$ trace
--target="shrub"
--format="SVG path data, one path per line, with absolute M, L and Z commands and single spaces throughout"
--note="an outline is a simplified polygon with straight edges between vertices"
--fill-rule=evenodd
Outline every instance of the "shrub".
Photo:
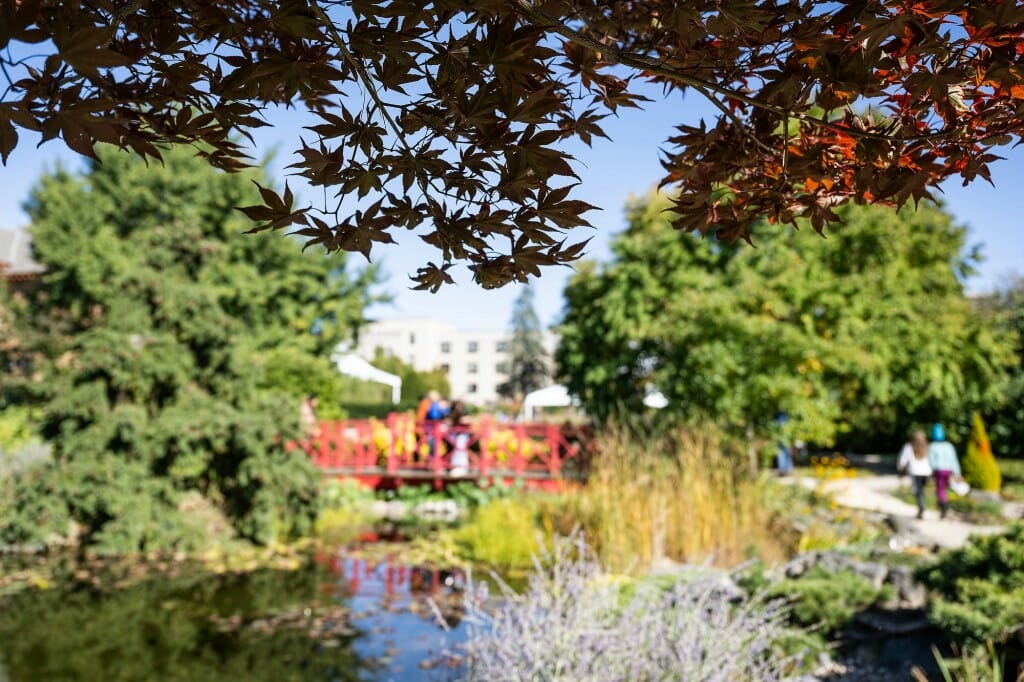
M 1001 535 L 985 537 L 974 536 L 966 547 L 944 553 L 936 563 L 919 571 L 919 578 L 936 593 L 930 607 L 929 617 L 957 641 L 978 645 L 988 640 L 1000 643 L 1024 626 L 1024 522 L 1018 522 Z
M 461 554 L 466 558 L 501 568 L 528 568 L 532 562 L 531 557 L 540 550 L 539 532 L 536 510 L 529 497 L 521 496 L 513 498 L 498 499 L 475 510 L 470 520 L 454 531 L 453 536 Z
M 791 604 L 790 618 L 796 624 L 806 628 L 820 628 L 826 633 L 834 633 L 851 623 L 855 613 L 884 600 L 888 597 L 887 590 L 875 588 L 868 579 L 848 569 L 832 573 L 816 566 L 799 578 L 783 580 L 770 586 L 767 590 L 767 597 L 784 599 Z
M 667 587 L 656 582 L 630 583 L 627 591 L 620 581 L 607 574 L 579 537 L 555 540 L 552 551 L 541 556 L 521 595 L 504 587 L 504 598 L 491 610 L 486 610 L 486 594 L 474 589 L 467 593 L 468 640 L 463 646 L 469 679 L 493 681 L 535 679 L 578 682 L 677 679 L 723 682 L 737 680 L 777 680 L 783 678 L 790 661 L 776 653 L 776 643 L 785 637 L 785 610 L 776 604 L 736 598 L 722 590 L 719 578 L 705 570 L 693 570 Z
M 962 464 L 963 474 L 967 482 L 974 488 L 987 491 L 998 492 L 1001 486 L 1001 476 L 999 467 L 994 457 L 982 418 L 979 413 L 974 413 L 973 422 L 970 438 Z

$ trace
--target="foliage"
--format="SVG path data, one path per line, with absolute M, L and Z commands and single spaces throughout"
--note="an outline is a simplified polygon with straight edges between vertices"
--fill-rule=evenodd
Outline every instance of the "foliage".
M 420 288 L 439 288 L 455 262 L 468 262 L 481 286 L 496 286 L 578 258 L 584 244 L 565 242 L 563 231 L 582 224 L 590 206 L 571 197 L 577 176 L 567 147 L 602 136 L 601 120 L 652 96 L 701 95 L 722 112 L 709 124 L 684 121 L 666 133 L 663 185 L 672 185 L 678 227 L 733 239 L 746 236 L 763 216 L 786 223 L 802 216 L 815 230 L 839 219 L 833 209 L 844 202 L 916 202 L 947 178 L 988 179 L 994 150 L 1020 139 L 1024 75 L 1015 67 L 1023 44 L 1024 9 L 1008 2 L 883 1 L 870 3 L 726 1 L 611 3 L 481 0 L 470 4 L 331 0 L 267 3 L 254 0 L 213 4 L 192 0 L 76 4 L 44 0 L 5 3 L 0 28 L 1 65 L 10 82 L 0 97 L 0 161 L 19 145 L 19 131 L 31 130 L 91 157 L 97 140 L 157 158 L 161 141 L 191 144 L 214 166 L 234 170 L 250 162 L 239 139 L 265 123 L 260 111 L 279 104 L 305 109 L 320 121 L 301 137 L 294 172 L 338 200 L 296 207 L 292 193 L 267 190 L 245 212 L 268 228 L 295 228 L 313 243 L 369 255 L 374 245 L 392 242 L 394 232 L 416 231 L 439 253 L 414 276 Z
M 439 368 L 428 371 L 418 371 L 412 366 L 393 355 L 378 351 L 373 360 L 373 365 L 381 370 L 397 375 L 402 379 L 401 394 L 402 401 L 409 402 L 421 400 L 430 390 L 436 390 L 441 396 L 449 396 L 451 391 L 446 372 Z
M 1001 388 L 1005 398 L 1002 404 L 986 411 L 985 416 L 991 427 L 993 449 L 1003 457 L 1024 457 L 1024 277 L 1013 280 L 1002 292 L 981 303 L 995 313 L 995 319 L 1014 337 L 1016 360 L 1009 376 Z
M 34 436 L 32 425 L 32 411 L 26 406 L 5 405 L 0 412 L 0 455 L 12 452 L 19 447 L 30 442 Z
M 766 596 L 773 599 L 780 598 L 790 604 L 789 619 L 803 628 L 819 628 L 826 634 L 834 634 L 852 622 L 855 613 L 875 604 L 885 602 L 889 597 L 886 589 L 876 589 L 867 578 L 847 569 L 836 572 L 831 572 L 817 566 L 798 578 L 786 579 L 773 584 L 767 588 Z
M 961 464 L 964 477 L 971 486 L 984 491 L 999 492 L 1001 485 L 1001 476 L 999 467 L 993 455 L 991 445 L 980 414 L 975 412 L 973 416 L 971 433 L 964 458 Z
M 547 354 L 543 344 L 543 331 L 538 317 L 533 305 L 533 290 L 525 286 L 514 305 L 510 323 L 510 334 L 507 342 L 506 355 L 509 366 L 508 379 L 498 386 L 498 394 L 508 398 L 514 398 L 525 395 L 544 386 L 548 377 Z
M 754 554 L 773 559 L 784 555 L 782 534 L 774 525 L 774 515 L 765 507 L 766 482 L 751 479 L 737 469 L 736 459 L 723 449 L 725 444 L 709 434 L 678 429 L 661 436 L 641 437 L 610 429 L 599 435 L 587 485 L 564 493 L 564 504 L 551 512 L 556 529 L 566 533 L 579 523 L 604 564 L 614 571 L 644 572 L 655 562 L 668 558 L 673 561 L 696 562 L 711 560 L 728 567 Z
M 264 570 L 242 575 L 194 575 L 157 578 L 110 592 L 87 589 L 56 589 L 27 592 L 4 602 L 0 625 L 4 670 L 11 679 L 104 680 L 123 682 L 156 678 L 170 682 L 210 682 L 227 679 L 279 682 L 315 679 L 359 680 L 363 664 L 354 652 L 348 638 L 341 637 L 336 647 L 325 647 L 309 635 L 313 618 L 319 617 L 318 603 L 326 576 L 316 569 L 284 572 Z M 260 628 L 254 620 L 283 616 L 277 628 Z M 315 615 L 288 622 L 288 615 L 312 610 Z M 235 615 L 242 624 L 228 630 L 222 624 Z
M 260 387 L 274 394 L 290 396 L 294 405 L 298 405 L 305 398 L 311 395 L 317 398 L 316 416 L 320 419 L 343 419 L 346 415 L 342 406 L 344 385 L 341 376 L 326 357 L 312 355 L 307 351 L 293 347 L 281 347 L 270 350 L 263 359 L 263 374 Z
M 980 646 L 962 649 L 958 656 L 949 658 L 943 657 L 937 648 L 933 646 L 933 653 L 944 682 L 1004 682 L 1004 667 L 1002 658 L 995 649 L 991 642 L 987 642 L 984 647 Z M 928 677 L 921 671 L 916 668 L 913 672 L 913 679 L 917 682 L 928 682 Z M 1020 682 L 1022 675 L 1018 675 L 1016 682 Z
M 551 550 L 542 555 L 522 594 L 506 589 L 501 600 L 491 607 L 476 590 L 468 592 L 467 605 L 468 640 L 462 646 L 470 680 L 514 680 L 531 679 L 587 681 L 662 680 L 668 670 L 677 678 L 712 681 L 781 679 L 789 661 L 774 655 L 774 642 L 783 635 L 784 610 L 746 599 L 734 603 L 712 574 L 698 570 L 680 576 L 669 588 L 650 582 L 631 584 L 627 591 L 620 580 L 606 573 L 578 537 L 558 539 Z
M 1024 501 L 1024 460 L 1003 460 L 1001 463 L 1002 485 L 1002 496 L 1019 501 Z
M 701 239 L 672 230 L 666 196 L 653 195 L 632 203 L 627 210 L 628 228 L 613 241 L 611 263 L 581 269 L 566 289 L 566 310 L 557 357 L 560 373 L 588 412 L 599 418 L 643 413 L 642 397 L 654 386 L 669 399 L 668 417 L 716 423 L 733 432 L 772 440 L 796 438 L 825 445 L 847 431 L 884 435 L 887 443 L 912 424 L 940 418 L 947 422 L 968 409 L 997 402 L 1003 367 L 1010 360 L 1007 341 L 984 324 L 965 297 L 960 279 L 974 259 L 961 255 L 965 231 L 933 204 L 897 213 L 881 207 L 849 207 L 839 212 L 846 222 L 821 241 L 809 228 L 796 232 L 769 223 L 759 228 L 759 248 L 749 250 L 711 239 Z M 774 419 L 780 410 L 790 416 L 783 426 Z
M 919 571 L 919 576 L 935 594 L 930 607 L 929 617 L 958 642 L 980 644 L 988 640 L 1000 643 L 1024 627 L 1024 523 L 1018 521 L 1000 536 L 974 536 L 965 547 L 944 553 L 936 563 Z
M 257 194 L 247 176 L 218 173 L 183 149 L 164 153 L 164 164 L 150 164 L 109 149 L 99 151 L 102 160 L 80 176 L 59 172 L 42 179 L 29 204 L 36 258 L 48 269 L 16 322 L 34 342 L 19 349 L 26 372 L 3 377 L 5 385 L 33 384 L 42 409 L 40 434 L 53 445 L 55 463 L 37 480 L 26 481 L 10 503 L 14 516 L 2 515 L 0 535 L 4 542 L 27 543 L 37 538 L 22 510 L 61 503 L 82 531 L 84 540 L 110 550 L 131 551 L 194 547 L 194 530 L 180 508 L 183 491 L 195 490 L 230 519 L 236 533 L 265 544 L 308 531 L 316 514 L 317 474 L 305 456 L 284 446 L 298 435 L 299 404 L 292 397 L 260 388 L 266 355 L 292 360 L 333 346 L 335 334 L 359 322 L 368 294 L 340 268 L 344 265 L 314 248 L 300 253 L 292 240 L 278 234 L 243 236 L 253 225 L 232 208 Z
M 537 508 L 528 497 L 519 496 L 510 498 L 497 499 L 476 509 L 469 520 L 453 532 L 453 536 L 462 557 L 504 569 L 522 569 L 531 566 L 533 557 L 541 549 Z

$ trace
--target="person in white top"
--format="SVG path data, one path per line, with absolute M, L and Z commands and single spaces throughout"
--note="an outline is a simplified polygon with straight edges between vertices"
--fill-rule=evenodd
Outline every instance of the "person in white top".
M 918 509 L 917 519 L 923 518 L 925 506 L 924 499 L 924 488 L 932 474 L 932 469 L 928 456 L 928 441 L 923 431 L 917 430 L 912 433 L 910 441 L 903 446 L 899 458 L 897 467 L 900 472 L 911 476 Z

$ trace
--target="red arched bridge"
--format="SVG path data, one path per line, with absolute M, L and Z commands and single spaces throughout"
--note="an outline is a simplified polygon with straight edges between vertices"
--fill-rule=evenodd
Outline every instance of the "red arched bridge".
M 587 437 L 584 429 L 576 425 L 505 423 L 484 416 L 470 424 L 452 425 L 443 421 L 416 421 L 411 415 L 391 414 L 385 419 L 354 419 L 318 422 L 318 432 L 300 445 L 327 476 L 354 478 L 372 487 L 392 487 L 405 482 L 426 481 L 440 488 L 446 481 L 475 480 L 483 483 L 521 481 L 533 487 L 557 487 L 565 480 L 580 480 L 585 474 Z

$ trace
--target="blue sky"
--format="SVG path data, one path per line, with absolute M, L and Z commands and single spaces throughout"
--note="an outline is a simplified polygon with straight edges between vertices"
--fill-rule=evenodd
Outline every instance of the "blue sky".
M 629 196 L 647 192 L 659 179 L 658 149 L 676 124 L 711 116 L 711 111 L 702 101 L 675 97 L 670 101 L 662 100 L 650 104 L 645 110 L 625 110 L 605 124 L 610 140 L 595 140 L 593 148 L 574 147 L 581 183 L 577 197 L 604 209 L 587 215 L 595 228 L 578 230 L 571 236 L 592 237 L 586 257 L 607 259 L 610 237 L 623 228 L 623 208 Z M 959 222 L 969 226 L 969 244 L 981 243 L 984 258 L 979 274 L 968 281 L 968 289 L 976 293 L 993 289 L 1013 274 L 1024 274 L 1024 240 L 1018 233 L 1019 216 L 1024 212 L 1024 150 L 1005 150 L 1006 159 L 991 167 L 995 187 L 979 181 L 966 188 L 951 182 L 945 188 L 944 202 Z M 409 290 L 408 274 L 437 255 L 413 235 L 396 235 L 400 243 L 380 249 L 374 257 L 387 274 L 385 289 L 395 297 L 392 305 L 374 307 L 369 313 L 376 318 L 429 317 L 446 321 L 468 330 L 497 330 L 505 328 L 519 287 L 515 285 L 487 292 L 473 285 L 464 271 L 456 274 L 457 283 L 435 294 Z M 81 160 L 56 140 L 36 149 L 35 142 L 26 136 L 5 167 L 0 166 L 0 227 L 21 227 L 28 221 L 21 207 L 39 176 L 59 163 L 68 168 L 77 168 Z M 293 112 L 279 112 L 269 117 L 274 126 L 257 132 L 254 155 L 260 157 L 277 150 L 270 169 L 281 181 L 292 150 L 297 144 L 298 128 L 307 122 Z M 556 323 L 562 306 L 561 292 L 572 271 L 568 268 L 549 269 L 534 285 L 536 306 L 543 323 Z M 304 193 L 301 183 L 290 181 L 300 198 Z

